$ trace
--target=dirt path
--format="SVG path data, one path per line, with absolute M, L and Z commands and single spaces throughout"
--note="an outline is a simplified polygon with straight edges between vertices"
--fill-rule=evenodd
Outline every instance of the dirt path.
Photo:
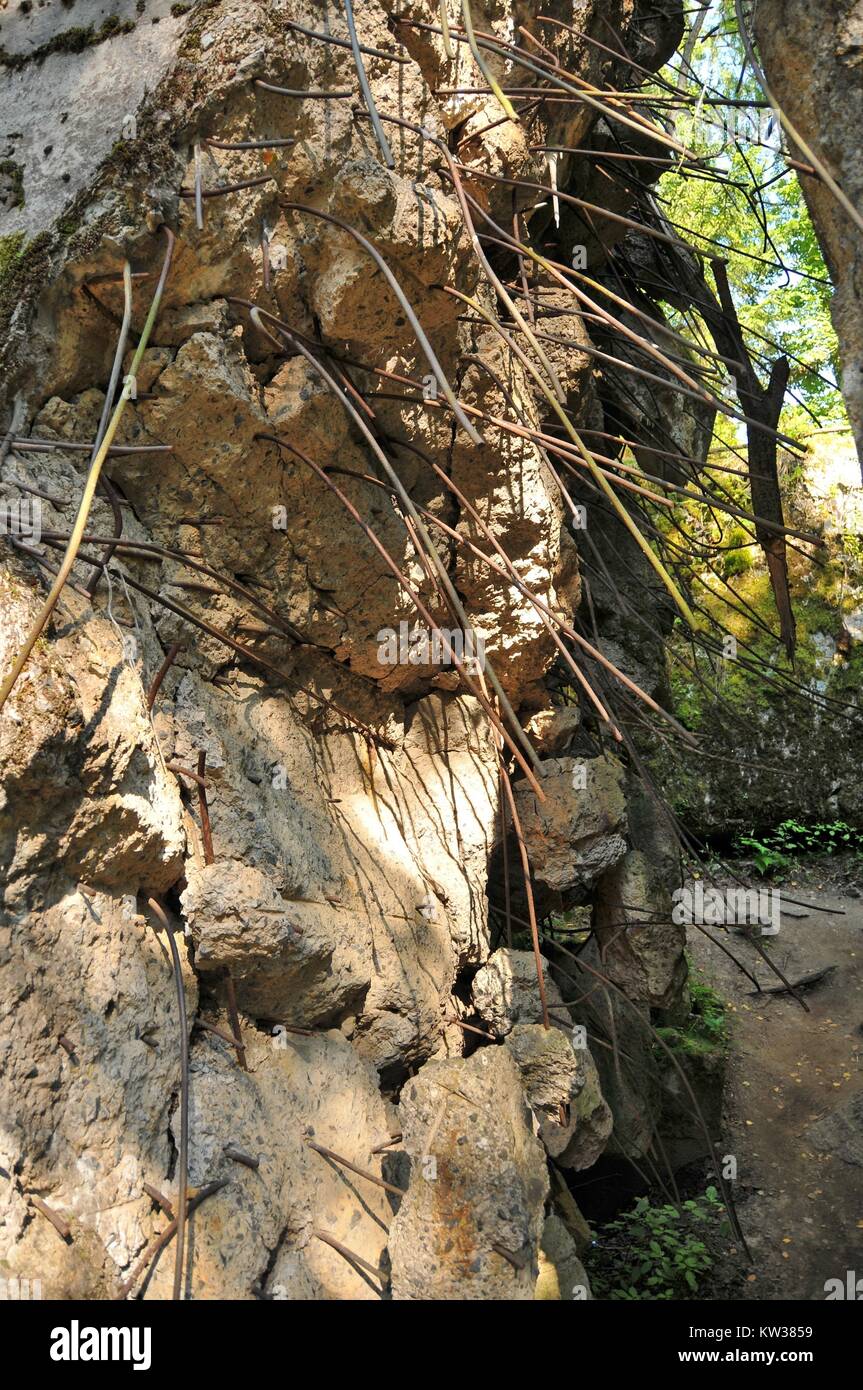
M 766 948 L 790 981 L 827 965 L 836 967 L 823 981 L 802 993 L 811 1010 L 808 1014 L 789 996 L 750 995 L 753 984 L 697 928 L 689 928 L 692 961 L 729 1006 L 731 1043 L 720 1152 L 737 1157 L 738 1175 L 734 1191 L 757 1273 L 746 1284 L 743 1296 L 754 1299 L 824 1300 L 826 1280 L 839 1279 L 845 1284 L 848 1271 L 856 1271 L 863 1299 L 863 900 L 836 897 L 809 888 L 786 892 L 815 905 L 811 911 L 787 903 L 789 915 L 783 912 L 781 930 Z M 742 935 L 712 928 L 764 985 L 780 983 Z M 832 916 L 823 908 L 842 908 L 846 916 Z

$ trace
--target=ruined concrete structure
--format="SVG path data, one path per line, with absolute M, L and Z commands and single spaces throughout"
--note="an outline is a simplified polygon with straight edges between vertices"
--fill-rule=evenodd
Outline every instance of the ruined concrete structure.
M 539 1274 L 565 1298 L 582 1285 L 577 1214 L 559 1195 L 559 1175 L 590 1167 L 611 1142 L 636 1155 L 650 1145 L 662 1107 L 643 1032 L 610 993 L 570 1016 L 563 1001 L 584 993 L 583 977 L 563 955 L 545 977 L 552 1028 L 544 1028 L 532 952 L 507 946 L 503 917 L 502 800 L 512 913 L 527 914 L 494 725 L 454 667 L 380 660 L 381 633 L 418 620 L 414 603 L 327 477 L 382 543 L 440 628 L 453 628 L 416 530 L 345 401 L 353 403 L 434 536 L 439 558 L 541 765 L 544 801 L 513 763 L 514 793 L 541 913 L 569 909 L 597 927 L 587 952 L 638 1010 L 674 1009 L 685 990 L 682 931 L 667 924 L 676 853 L 663 819 L 628 759 L 559 675 L 557 645 L 525 587 L 568 622 L 582 603 L 578 531 L 548 460 L 529 436 L 550 414 L 525 363 L 481 316 L 498 302 L 472 245 L 444 150 L 460 165 L 466 192 L 495 220 L 567 266 L 583 244 L 592 270 L 625 228 L 477 173 L 547 182 L 546 145 L 579 149 L 612 136 L 590 101 L 538 102 L 518 124 L 505 120 L 455 20 L 448 57 L 433 0 L 363 0 L 353 6 L 366 72 L 391 151 L 390 168 L 361 98 L 343 2 L 203 0 L 192 6 L 79 0 L 68 10 L 36 4 L 3 11 L 4 113 L 27 98 L 28 131 L 7 140 L 1 316 L 5 326 L 4 494 L 40 501 L 44 561 L 57 564 L 74 517 L 90 454 L 67 446 L 96 438 L 123 312 L 123 260 L 137 275 L 126 372 L 172 235 L 176 238 L 163 300 L 115 441 L 87 535 L 140 543 L 114 552 L 106 575 L 82 558 L 0 719 L 2 914 L 0 962 L 0 1272 L 41 1279 L 46 1298 L 171 1297 L 173 1247 L 147 1262 L 167 1219 L 151 1192 L 177 1196 L 181 1068 L 175 980 L 154 900 L 178 932 L 190 1041 L 189 1185 L 224 1183 L 195 1210 L 185 1297 L 533 1299 Z M 648 71 L 664 63 L 684 34 L 680 0 L 546 0 L 555 28 L 521 0 L 473 0 L 476 31 L 533 49 L 595 87 L 633 81 L 618 46 Z M 602 431 L 607 393 L 577 301 L 563 291 L 545 301 L 546 350 L 576 423 Z M 4 543 L 0 573 L 3 673 L 41 604 L 49 570 Z M 593 540 L 636 608 L 649 605 L 656 580 L 627 534 L 566 474 Z M 663 663 L 598 579 L 589 596 L 612 660 L 659 697 Z M 622 211 L 585 156 L 556 156 L 557 187 Z M 369 240 L 403 289 L 441 367 L 436 374 L 405 309 L 366 244 Z M 485 59 L 505 88 L 536 84 L 499 45 Z M 572 1032 L 580 1020 L 630 1054 L 623 1070 Z M 446 406 L 444 376 L 482 431 L 476 444 Z M 235 990 L 244 1052 L 231 1046 L 230 988 Z M 519 274 L 489 240 L 484 247 L 505 281 Z M 147 694 L 168 653 L 173 655 L 150 712 Z M 482 560 L 503 555 L 522 588 Z M 304 357 L 296 344 L 326 344 L 328 355 Z M 377 1186 L 320 1149 L 384 1180 Z

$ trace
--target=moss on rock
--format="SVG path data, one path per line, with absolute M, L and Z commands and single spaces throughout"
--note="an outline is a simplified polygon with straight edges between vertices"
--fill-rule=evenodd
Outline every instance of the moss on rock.
M 18 71 L 33 63 L 40 63 L 54 53 L 80 53 L 115 36 L 131 32 L 136 27 L 133 20 L 121 20 L 118 15 L 110 15 L 97 29 L 94 25 L 74 26 L 55 35 L 30 53 L 12 53 L 0 44 L 0 65 L 11 71 Z

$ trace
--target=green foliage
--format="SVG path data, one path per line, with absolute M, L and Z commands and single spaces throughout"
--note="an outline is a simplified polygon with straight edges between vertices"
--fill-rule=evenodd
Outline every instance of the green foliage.
M 773 849 L 767 844 L 759 840 L 753 835 L 741 835 L 736 839 L 735 846 L 738 851 L 751 857 L 757 872 L 763 877 L 769 876 L 778 870 L 785 870 L 790 866 L 787 856 Z
M 122 20 L 116 15 L 111 15 L 97 28 L 92 24 L 85 26 L 75 26 L 56 34 L 49 40 L 28 53 L 12 53 L 0 44 L 0 65 L 16 72 L 33 62 L 40 64 L 53 53 L 65 53 L 78 54 L 113 37 L 131 32 L 136 27 L 132 20 Z
M 572 945 L 582 944 L 588 937 L 590 933 L 589 909 L 576 908 L 557 913 L 550 914 L 549 927 L 550 934 L 556 938 L 560 938 Z
M 597 1229 L 594 1246 L 587 1259 L 593 1292 L 597 1298 L 618 1301 L 689 1300 L 699 1297 L 714 1263 L 714 1255 L 708 1242 L 720 1232 L 723 1210 L 716 1189 L 710 1186 L 703 1197 L 675 1205 L 653 1205 L 647 1197 L 640 1198 L 629 1212 Z
M 678 120 L 675 134 L 696 154 L 710 158 L 720 181 L 676 166 L 659 182 L 658 197 L 666 215 L 707 259 L 716 256 L 727 259 L 729 281 L 754 358 L 763 353 L 762 378 L 766 381 L 770 362 L 783 351 L 790 356 L 792 367 L 790 389 L 811 412 L 844 421 L 845 408 L 838 387 L 839 349 L 830 314 L 831 286 L 798 178 L 790 172 L 779 149 L 781 132 L 772 112 L 756 105 L 746 108 L 711 104 L 712 98 L 760 102 L 764 96 L 746 64 L 733 13 L 720 31 L 708 23 L 694 51 L 687 89 L 694 92 L 703 83 L 706 100 Z M 780 428 L 791 434 L 811 429 L 811 417 L 790 399 Z M 674 82 L 680 77 L 675 58 L 665 74 Z
M 845 532 L 839 537 L 843 555 L 847 561 L 851 563 L 858 572 L 863 571 L 863 535 Z
M 863 541 L 846 531 L 840 544 L 827 543 L 818 568 L 813 573 L 804 557 L 791 550 L 789 565 L 798 642 L 792 669 L 778 639 L 776 609 L 769 577 L 759 548 L 725 549 L 714 560 L 714 572 L 693 569 L 697 574 L 695 591 L 719 633 L 733 634 L 740 645 L 740 661 L 722 661 L 692 646 L 684 629 L 676 629 L 667 647 L 673 711 L 687 728 L 710 738 L 719 726 L 726 745 L 737 720 L 751 726 L 754 715 L 787 721 L 784 686 L 776 680 L 789 673 L 805 698 L 806 688 L 819 690 L 844 703 L 859 705 L 863 674 L 863 644 L 855 643 L 826 657 L 822 638 L 840 636 L 844 614 L 859 604 L 863 581 L 856 554 L 863 554 Z M 694 503 L 687 503 L 685 516 L 680 508 L 679 529 L 671 533 L 676 544 L 683 545 L 686 534 L 710 548 L 721 535 L 723 547 L 735 545 L 735 528 L 722 526 Z M 794 812 L 794 804 L 783 800 L 779 814 Z M 739 554 L 747 557 L 742 568 L 728 558 Z
M 688 730 L 698 731 L 701 726 L 703 715 L 703 703 L 704 695 L 702 687 L 695 681 L 688 678 L 688 673 L 673 660 L 670 664 L 669 676 L 672 698 L 672 708 L 675 715 Z
M 727 1022 L 724 1002 L 708 983 L 690 966 L 689 989 L 690 1007 L 688 1016 L 682 1026 L 661 1026 L 656 1031 L 661 1039 L 676 1052 L 692 1057 L 704 1057 L 710 1054 L 724 1052 L 728 1042 Z
M 723 578 L 727 579 L 743 573 L 753 566 L 753 549 L 745 540 L 739 539 L 736 534 L 732 533 L 731 541 L 735 548 L 730 548 L 725 552 L 720 565 L 720 572 Z
M 22 231 L 0 237 L 0 283 L 11 270 L 23 250 L 25 238 Z
M 790 868 L 792 856 L 810 853 L 827 853 L 852 852 L 863 856 L 863 832 L 843 821 L 823 822 L 805 824 L 792 818 L 781 823 L 776 829 L 759 839 L 752 834 L 739 836 L 735 843 L 735 849 L 752 857 L 757 871 L 763 875 Z

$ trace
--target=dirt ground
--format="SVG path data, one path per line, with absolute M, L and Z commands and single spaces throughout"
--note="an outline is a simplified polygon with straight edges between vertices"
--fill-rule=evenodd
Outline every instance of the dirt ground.
M 849 1270 L 855 1272 L 863 1299 L 863 899 L 841 897 L 815 886 L 781 887 L 783 911 L 779 935 L 761 941 L 790 982 L 828 965 L 836 967 L 821 982 L 799 992 L 810 1008 L 808 1014 L 788 995 L 751 994 L 755 985 L 694 926 L 688 929 L 692 963 L 727 1003 L 731 1038 L 720 1153 L 735 1155 L 739 1169 L 733 1191 L 754 1262 L 741 1296 L 753 1299 L 825 1300 L 825 1281 L 838 1278 L 845 1286 Z M 781 983 L 738 929 L 709 928 L 754 974 L 763 987 Z M 791 897 L 806 900 L 807 908 L 788 902 Z

